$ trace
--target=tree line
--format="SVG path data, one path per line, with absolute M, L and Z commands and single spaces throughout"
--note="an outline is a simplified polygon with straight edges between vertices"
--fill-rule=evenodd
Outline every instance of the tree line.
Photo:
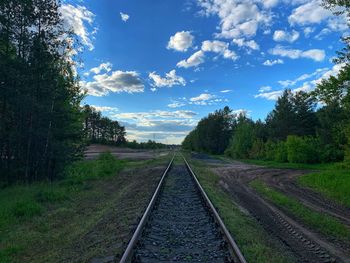
M 243 114 L 232 114 L 232 110 L 228 107 L 214 112 L 201 120 L 196 127 L 184 140 L 181 146 L 185 149 L 216 154 L 226 154 L 234 158 L 243 159 L 248 158 L 283 162 L 304 163 L 346 161 L 350 163 L 350 37 L 344 37 L 345 48 L 339 52 L 335 62 L 344 64 L 338 75 L 323 79 L 312 92 L 296 92 L 286 89 L 278 99 L 273 110 L 268 115 L 264 121 L 254 121 Z M 324 2 L 325 7 L 336 11 L 337 16 L 346 13 L 350 18 L 350 4 L 346 1 L 336 1 L 330 0 Z M 344 9 L 335 9 L 340 6 Z
M 121 145 L 126 143 L 125 134 L 126 136 L 125 127 L 120 125 L 118 121 L 112 120 L 107 117 L 102 116 L 101 112 L 97 111 L 95 108 L 88 105 L 83 106 L 84 122 L 84 129 L 85 137 L 88 143 L 97 143 L 108 144 Z
M 137 142 L 136 140 L 130 141 L 126 141 L 126 134 L 125 127 L 119 124 L 119 122 L 104 116 L 97 110 L 92 106 L 88 105 L 84 105 L 82 109 L 84 121 L 84 137 L 87 144 L 95 143 L 106 144 L 117 146 L 126 147 L 134 149 L 158 149 L 167 148 L 167 145 L 150 140 L 146 142 Z
M 120 144 L 125 143 L 125 128 L 117 122 L 104 117 L 92 107 L 87 106 L 81 107 L 81 102 L 84 97 L 75 68 L 75 54 L 80 47 L 75 35 L 65 25 L 59 12 L 60 1 L 54 0 L 9 0 L 0 2 L 0 153 L 0 186 L 21 182 L 31 182 L 39 180 L 52 180 L 63 177 L 65 166 L 82 157 L 85 145 L 91 142 L 110 143 Z
M 162 149 L 169 148 L 169 146 L 165 144 L 157 142 L 152 140 L 148 140 L 147 142 L 138 142 L 135 140 L 131 141 L 128 141 L 123 144 L 123 146 L 133 149 L 145 149 L 149 150 Z
M 0 1 L 0 127 L 0 167 L 1 181 L 9 183 L 20 181 L 25 181 L 29 182 L 46 178 L 53 179 L 70 162 L 75 159 L 80 150 L 80 142 L 83 138 L 82 127 L 82 114 L 80 108 L 80 103 L 83 98 L 73 68 L 73 64 L 68 58 L 73 49 L 72 44 L 68 40 L 74 37 L 70 32 L 64 29 L 62 20 L 58 11 L 59 5 L 56 0 L 29 0 L 25 1 L 15 0 Z
M 254 121 L 243 114 L 232 114 L 232 110 L 228 107 L 210 114 L 199 122 L 197 126 L 183 141 L 182 147 L 189 150 L 217 154 L 226 154 L 234 158 L 243 159 L 250 158 L 254 159 L 271 160 L 282 162 L 308 163 L 319 162 L 328 162 L 350 160 L 350 87 L 349 83 L 350 77 L 350 65 L 343 68 L 338 75 L 322 81 L 313 92 L 308 93 L 301 91 L 295 93 L 287 89 L 278 99 L 273 110 L 268 115 L 264 121 L 259 120 Z

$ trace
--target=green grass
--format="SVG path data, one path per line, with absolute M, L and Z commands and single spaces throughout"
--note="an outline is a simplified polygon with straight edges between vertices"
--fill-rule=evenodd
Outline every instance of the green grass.
M 20 201 L 22 202 L 17 202 L 13 207 L 12 212 L 11 210 L 12 215 L 18 218 L 30 218 L 34 216 L 39 215 L 42 213 L 43 208 L 38 203 L 31 201 Z
M 121 169 L 127 165 L 126 161 L 117 160 L 109 153 L 102 153 L 97 160 L 85 161 L 78 161 L 66 169 L 66 177 L 60 181 L 49 183 L 42 182 L 29 185 L 17 185 L 8 187 L 0 191 L 0 262 L 13 262 L 12 258 L 15 254 L 20 252 L 23 248 L 19 247 L 16 242 L 9 245 L 6 241 L 11 239 L 13 229 L 19 228 L 24 224 L 34 224 L 44 216 L 51 211 L 53 206 L 60 207 L 61 205 L 63 210 L 69 209 L 70 205 L 65 205 L 69 208 L 65 208 L 60 203 L 72 200 L 80 194 L 91 187 L 91 182 L 95 180 L 116 176 Z M 40 225 L 39 231 L 47 231 L 46 223 L 44 220 Z M 61 211 L 59 208 L 55 211 Z
M 242 160 L 238 160 L 245 163 L 259 165 L 271 168 L 292 169 L 314 170 L 323 170 L 338 169 L 342 169 L 341 164 L 342 163 L 326 163 L 310 164 L 290 163 L 282 163 L 274 161 L 254 160 L 249 159 L 246 159 Z
M 84 161 L 79 161 L 75 163 L 68 167 L 66 171 L 67 177 L 63 182 L 71 182 L 79 184 L 82 182 L 89 180 L 100 179 L 98 178 L 113 176 L 125 166 L 126 162 L 125 160 L 116 160 L 114 156 L 111 153 L 107 152 L 99 155 L 98 159 L 89 161 L 83 160 Z
M 328 171 L 323 171 L 316 173 L 309 174 L 302 176 L 298 178 L 298 183 L 302 185 L 310 188 L 313 190 L 320 192 L 327 197 L 332 199 L 341 204 L 345 206 L 350 207 L 350 170 L 330 170 Z
M 77 192 L 84 190 L 87 186 L 89 180 L 94 180 L 100 178 L 116 175 L 125 165 L 124 161 L 117 160 L 109 153 L 102 153 L 97 160 L 85 161 L 80 161 L 73 164 L 67 168 L 66 172 L 67 176 L 63 180 L 51 183 L 46 183 L 42 182 L 29 185 L 18 185 L 9 187 L 1 190 L 0 195 L 0 230 L 8 224 L 17 223 L 19 219 L 29 219 L 37 215 L 40 215 L 44 209 L 43 205 L 45 204 L 58 202 L 66 200 Z
M 271 201 L 278 206 L 292 214 L 296 217 L 300 219 L 307 225 L 326 235 L 330 235 L 342 240 L 350 241 L 350 229 L 333 217 L 318 212 L 305 207 L 302 203 L 295 199 L 287 196 L 269 187 L 264 183 L 258 180 L 251 181 L 251 186 L 259 193 L 266 198 Z
M 191 165 L 199 178 L 202 185 L 210 199 L 218 210 L 220 215 L 224 221 L 226 226 L 235 239 L 248 262 L 257 262 L 262 263 L 277 262 L 292 262 L 292 259 L 288 258 L 278 247 L 278 245 L 269 240 L 266 233 L 263 229 L 254 219 L 242 212 L 232 200 L 228 194 L 222 190 L 219 184 L 219 177 L 208 169 L 201 161 L 191 161 Z
M 12 247 L 1 250 L 0 251 L 0 262 L 3 263 L 12 263 L 12 257 L 17 254 L 17 253 L 21 251 L 21 248 L 14 246 Z
M 320 171 L 298 177 L 298 182 L 301 186 L 308 187 L 317 192 L 319 192 L 327 198 L 329 198 L 347 207 L 350 207 L 350 171 L 349 166 L 344 163 L 332 163 L 310 164 L 281 163 L 273 161 L 251 160 L 242 160 L 243 162 L 253 164 L 264 166 L 272 168 L 297 169 Z
M 61 202 L 70 198 L 67 192 L 65 189 L 52 187 L 51 188 L 41 189 L 38 192 L 35 197 L 36 201 L 37 201 L 40 203 L 52 203 Z

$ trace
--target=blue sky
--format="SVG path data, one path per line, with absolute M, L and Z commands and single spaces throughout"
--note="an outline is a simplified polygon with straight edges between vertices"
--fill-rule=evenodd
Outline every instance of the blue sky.
M 295 91 L 302 90 L 311 91 L 320 79 L 338 72 L 341 65 L 334 65 L 331 61 L 335 54 L 342 46 L 340 37 L 348 33 L 346 17 L 334 17 L 331 12 L 322 8 L 319 0 L 141 0 L 65 0 L 61 12 L 67 26 L 71 27 L 78 36 L 83 49 L 78 51 L 81 63 L 77 63 L 77 71 L 80 77 L 82 88 L 88 92 L 84 102 L 93 105 L 105 115 L 120 122 L 126 126 L 128 139 L 142 141 L 153 139 L 165 143 L 180 143 L 186 135 L 203 116 L 227 105 L 237 113 L 243 112 L 254 119 L 265 118 L 284 88 L 290 88 Z

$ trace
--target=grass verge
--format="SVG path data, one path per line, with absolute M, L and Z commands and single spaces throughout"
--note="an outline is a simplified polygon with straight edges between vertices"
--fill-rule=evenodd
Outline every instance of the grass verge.
M 119 178 L 121 169 L 133 169 L 144 165 L 149 166 L 167 162 L 168 156 L 149 161 L 137 162 L 118 160 L 109 153 L 103 153 L 95 160 L 76 162 L 67 168 L 65 178 L 56 182 L 44 182 L 27 185 L 16 185 L 0 190 L 0 262 L 58 262 L 54 258 L 58 258 L 63 255 L 62 249 L 68 247 L 97 223 L 104 214 L 114 210 L 116 202 L 123 191 L 128 192 L 126 187 L 133 184 L 135 180 L 140 180 L 141 175 L 130 173 L 130 175 Z
M 350 208 L 350 171 L 349 166 L 343 163 L 332 163 L 310 164 L 285 163 L 281 163 L 273 161 L 251 160 L 240 160 L 243 162 L 251 164 L 259 165 L 271 168 L 290 169 L 296 169 L 309 170 L 320 171 L 318 172 L 314 172 L 298 177 L 298 181 L 299 185 L 310 188 L 314 191 L 318 192 L 324 196 L 324 197 L 329 198 L 343 206 Z M 222 159 L 226 159 L 225 157 L 221 157 Z
M 333 163 L 311 164 L 282 163 L 280 163 L 273 161 L 249 160 L 242 160 L 242 162 L 259 165 L 272 168 L 291 169 L 316 170 L 320 171 L 304 175 L 298 178 L 299 185 L 310 188 L 311 189 L 322 194 L 324 197 L 329 198 L 338 203 L 349 208 L 350 208 L 350 168 L 343 163 Z
M 290 169 L 314 170 L 324 170 L 337 169 L 341 169 L 341 164 L 339 163 L 323 163 L 311 164 L 291 163 L 282 163 L 274 161 L 255 160 L 249 159 L 246 159 L 242 160 L 238 160 L 245 163 L 259 165 L 271 168 Z
M 210 199 L 218 210 L 228 229 L 232 234 L 241 250 L 248 262 L 257 262 L 262 263 L 277 262 L 292 262 L 292 259 L 290 258 L 277 248 L 277 245 L 271 243 L 273 242 L 267 238 L 267 234 L 257 222 L 248 215 L 244 214 L 232 200 L 230 196 L 225 192 L 222 189 L 219 184 L 219 177 L 201 162 L 197 161 L 190 161 L 192 167 L 199 178 L 198 178 Z
M 48 205 L 64 201 L 73 198 L 75 194 L 85 189 L 89 188 L 89 181 L 116 175 L 126 164 L 125 161 L 117 160 L 109 153 L 102 153 L 97 160 L 85 161 L 78 161 L 66 169 L 66 176 L 63 180 L 51 183 L 36 183 L 29 185 L 23 185 L 11 186 L 0 191 L 0 230 L 14 224 L 16 224 L 32 218 L 43 213 L 46 209 Z
M 250 184 L 256 191 L 269 200 L 281 208 L 285 210 L 293 215 L 298 218 L 302 220 L 305 224 L 326 235 L 330 235 L 344 241 L 350 241 L 350 229 L 333 217 L 323 214 L 305 207 L 302 203 L 295 199 L 287 196 L 275 190 L 268 186 L 264 183 L 258 180 L 253 180 Z
M 325 196 L 336 201 L 337 202 L 349 208 L 350 208 L 350 170 L 330 170 L 328 171 L 323 171 L 316 173 L 309 174 L 302 176 L 298 178 L 298 182 L 300 185 L 308 187 L 323 194 Z

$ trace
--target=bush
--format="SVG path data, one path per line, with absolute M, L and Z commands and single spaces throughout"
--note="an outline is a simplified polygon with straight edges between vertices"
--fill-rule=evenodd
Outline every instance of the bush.
M 276 143 L 270 140 L 268 140 L 265 144 L 265 159 L 270 161 L 274 161 L 275 159 L 276 147 Z
M 262 140 L 258 139 L 254 141 L 252 147 L 250 151 L 249 156 L 252 159 L 257 159 L 262 160 L 266 158 L 266 155 L 265 144 Z
M 239 123 L 232 138 L 231 139 L 230 144 L 225 153 L 234 158 L 244 159 L 249 157 L 250 152 L 252 148 L 255 137 L 254 132 L 254 128 L 252 123 L 247 121 L 241 121 L 243 122 Z
M 335 162 L 340 161 L 344 159 L 344 151 L 338 147 L 334 146 L 336 145 L 327 144 L 322 146 L 319 155 L 319 161 L 322 162 Z
M 286 143 L 282 141 L 279 142 L 275 144 L 274 155 L 274 161 L 281 162 L 288 162 L 288 155 L 287 150 Z
M 344 160 L 347 165 L 350 165 L 350 125 L 347 125 L 345 132 L 346 134 L 347 140 L 347 144 L 345 146 L 345 153 Z
M 92 180 L 104 177 L 113 176 L 117 174 L 123 167 L 125 162 L 121 160 L 117 160 L 110 152 L 99 154 L 99 158 L 97 160 L 85 161 L 76 162 L 66 169 L 67 178 L 64 182 L 65 184 L 80 185 L 87 180 Z
M 291 135 L 293 136 L 288 136 L 287 139 L 286 143 L 288 156 L 288 161 L 292 163 L 314 163 L 319 161 L 319 155 L 320 143 L 318 139 L 313 137 L 302 137 Z

